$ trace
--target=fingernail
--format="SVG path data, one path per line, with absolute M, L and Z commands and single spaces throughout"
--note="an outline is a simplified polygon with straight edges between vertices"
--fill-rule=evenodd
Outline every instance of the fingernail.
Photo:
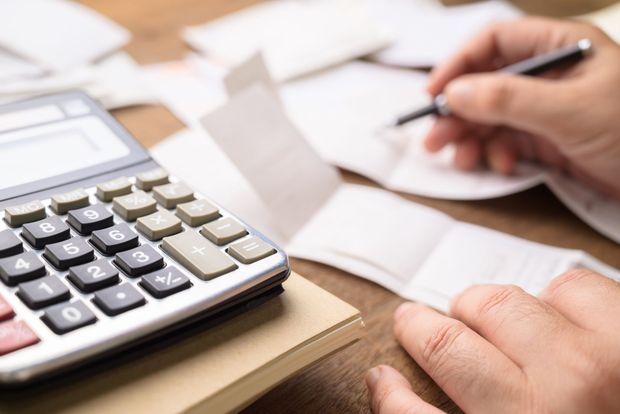
M 466 105 L 473 100 L 474 94 L 474 87 L 473 82 L 469 81 L 459 80 L 455 80 L 447 85 L 445 93 L 449 106 L 455 106 Z
M 381 375 L 381 372 L 380 367 L 374 367 L 368 371 L 366 376 L 365 379 L 367 387 L 371 392 L 373 391 Z
M 413 305 L 411 302 L 406 302 L 402 304 L 395 310 L 394 314 L 394 318 L 396 319 L 400 319 L 400 317 L 406 313 Z

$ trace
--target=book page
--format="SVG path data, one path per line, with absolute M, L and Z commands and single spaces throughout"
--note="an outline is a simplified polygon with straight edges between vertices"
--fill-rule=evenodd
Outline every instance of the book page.
M 183 36 L 190 46 L 204 53 L 215 61 L 222 62 L 230 66 L 237 64 L 259 51 L 263 52 L 268 67 L 275 80 L 279 82 L 313 72 L 330 66 L 375 52 L 390 43 L 392 39 L 390 32 L 377 24 L 367 12 L 362 1 L 350 0 L 317 0 L 311 1 L 289 0 L 272 0 L 250 7 L 203 25 L 185 28 Z

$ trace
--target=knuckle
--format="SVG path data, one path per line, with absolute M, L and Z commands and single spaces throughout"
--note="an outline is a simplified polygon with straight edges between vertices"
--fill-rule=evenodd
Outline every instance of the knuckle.
M 482 93 L 478 94 L 478 109 L 485 111 L 494 113 L 499 112 L 505 112 L 510 105 L 512 97 L 512 89 L 510 80 L 508 76 L 497 76 L 493 81 L 488 83 L 487 86 L 486 91 L 482 91 Z
M 493 316 L 497 313 L 499 309 L 509 306 L 510 302 L 514 300 L 515 297 L 523 293 L 522 289 L 513 285 L 506 285 L 504 286 L 496 286 L 483 296 L 478 305 L 477 314 L 478 317 L 483 320 Z
M 438 327 L 430 337 L 424 343 L 422 352 L 422 356 L 427 363 L 435 370 L 439 370 L 449 358 L 454 349 L 459 337 L 464 334 L 467 328 L 463 323 L 455 320 L 449 320 Z
M 577 282 L 578 282 L 590 279 L 597 274 L 587 269 L 579 269 L 573 269 L 562 274 L 553 279 L 544 292 L 544 296 L 552 299 L 557 297 L 561 294 L 563 290 Z
M 380 413 L 385 410 L 385 408 L 393 403 L 393 401 L 398 399 L 399 388 L 393 384 L 387 384 L 382 387 L 379 387 L 375 393 L 372 397 L 372 404 L 371 404 L 373 413 Z

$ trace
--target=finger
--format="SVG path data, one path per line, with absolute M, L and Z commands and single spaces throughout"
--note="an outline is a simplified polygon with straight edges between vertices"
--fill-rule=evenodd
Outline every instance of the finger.
M 524 376 L 521 370 L 500 351 L 462 323 L 421 305 L 409 303 L 400 306 L 395 314 L 395 334 L 397 339 L 414 359 L 457 404 L 466 412 L 510 412 L 518 398 L 514 393 L 524 384 Z
M 437 119 L 437 120 L 425 139 L 424 144 L 426 149 L 431 152 L 438 152 L 450 143 L 461 141 L 469 132 L 466 123 L 454 117 L 442 117 Z
M 369 370 L 366 376 L 366 382 L 369 392 L 372 412 L 376 414 L 396 414 L 407 413 L 430 414 L 441 414 L 443 412 L 423 400 L 413 392 L 409 383 L 399 372 L 388 366 L 379 366 Z
M 485 149 L 485 157 L 488 164 L 492 170 L 503 175 L 510 175 L 514 169 L 517 157 L 517 151 L 510 136 L 508 131 L 504 129 L 499 129 L 494 137 L 486 142 Z
M 567 93 L 575 93 L 575 88 L 566 87 L 566 81 L 560 82 L 531 77 L 498 73 L 464 75 L 447 85 L 445 92 L 449 107 L 455 115 L 471 122 L 489 125 L 506 126 L 544 136 L 561 137 L 564 132 L 567 117 L 571 115 L 572 108 L 566 109 L 558 106 L 557 101 L 563 101 Z
M 595 30 L 584 25 L 572 22 L 568 23 L 561 21 L 543 18 L 534 17 L 513 21 L 497 23 L 489 26 L 469 41 L 452 57 L 435 69 L 431 74 L 427 88 L 430 94 L 436 95 L 440 93 L 450 81 L 466 73 L 495 71 L 500 66 L 505 66 L 554 49 L 571 44 L 584 37 L 594 37 L 599 38 Z
M 577 269 L 565 273 L 553 280 L 540 295 L 540 299 L 549 304 L 567 319 L 579 326 L 586 329 L 603 332 L 618 331 L 620 324 L 616 318 L 610 318 L 609 315 L 620 315 L 620 284 L 613 280 L 586 269 Z
M 482 141 L 477 138 L 468 137 L 463 139 L 459 142 L 456 143 L 456 150 L 454 156 L 454 165 L 458 168 L 467 171 L 472 170 L 479 166 L 482 158 Z
M 544 360 L 549 358 L 549 352 L 565 345 L 565 341 L 577 328 L 546 304 L 515 286 L 507 285 L 483 285 L 471 287 L 455 298 L 451 306 L 451 315 L 469 326 L 498 348 L 521 367 Z

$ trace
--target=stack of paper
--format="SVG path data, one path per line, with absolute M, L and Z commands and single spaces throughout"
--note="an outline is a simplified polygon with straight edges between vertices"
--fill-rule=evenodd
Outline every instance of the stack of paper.
M 460 223 L 440 212 L 408 201 L 383 190 L 343 183 L 335 169 L 322 161 L 288 119 L 279 101 L 267 88 L 257 85 L 232 98 L 227 105 L 205 117 L 203 122 L 210 134 L 196 130 L 184 132 L 152 149 L 158 161 L 206 195 L 214 198 L 282 244 L 290 255 L 329 264 L 374 281 L 407 298 L 419 300 L 443 310 L 447 309 L 450 299 L 463 288 L 475 283 L 516 283 L 532 293 L 538 293 L 552 277 L 575 266 L 586 266 L 618 279 L 620 273 L 580 251 L 555 248 L 530 242 L 470 224 Z
M 368 12 L 363 2 L 354 0 L 270 0 L 206 24 L 185 29 L 183 35 L 185 39 L 193 48 L 206 54 L 211 60 L 233 66 L 259 51 L 263 53 L 270 71 L 276 81 L 282 81 L 306 74 L 374 52 L 388 45 L 392 39 L 390 32 L 378 25 Z
M 366 0 L 373 14 L 380 22 L 396 31 L 396 41 L 384 50 L 375 53 L 372 58 L 381 63 L 397 66 L 412 67 L 432 67 L 440 63 L 454 53 L 471 37 L 491 23 L 519 18 L 523 14 L 508 2 L 501 0 L 488 0 L 465 5 L 445 7 L 438 0 Z
M 115 23 L 78 3 L 62 0 L 3 0 L 0 5 L 0 103 L 8 102 L 69 89 L 82 89 L 101 101 L 108 108 L 151 102 L 155 99 L 142 83 L 135 63 L 127 54 L 114 54 L 130 40 L 129 32 Z

